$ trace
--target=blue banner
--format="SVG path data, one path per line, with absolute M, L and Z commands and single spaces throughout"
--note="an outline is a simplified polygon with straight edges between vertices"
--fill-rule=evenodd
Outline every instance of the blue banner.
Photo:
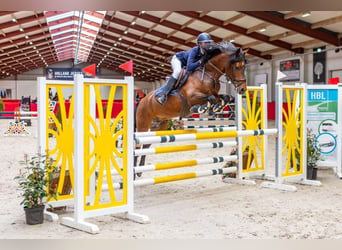
M 320 102 L 329 101 L 337 101 L 338 99 L 338 93 L 337 89 L 335 90 L 330 89 L 326 90 L 322 89 L 309 89 L 308 92 L 308 101 L 316 101 Z
M 46 79 L 49 80 L 74 80 L 74 74 L 83 74 L 84 78 L 93 78 L 95 77 L 90 74 L 83 72 L 81 68 L 46 68 Z M 96 75 L 98 75 L 98 72 L 96 72 Z

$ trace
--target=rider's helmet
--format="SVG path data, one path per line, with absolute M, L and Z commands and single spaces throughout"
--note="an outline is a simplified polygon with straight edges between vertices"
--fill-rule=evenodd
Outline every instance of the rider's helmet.
M 213 42 L 212 38 L 211 37 L 208 33 L 202 33 L 198 35 L 197 39 L 197 43 L 199 46 L 199 43 L 209 43 Z

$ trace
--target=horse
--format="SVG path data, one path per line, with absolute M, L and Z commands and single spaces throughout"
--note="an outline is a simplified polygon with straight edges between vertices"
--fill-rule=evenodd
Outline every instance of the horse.
M 246 51 L 236 47 L 231 42 L 223 41 L 217 44 L 209 45 L 206 49 L 207 62 L 203 66 L 198 68 L 190 74 L 184 85 L 177 89 L 177 95 L 173 95 L 169 94 L 167 100 L 164 105 L 160 105 L 156 100 L 155 93 L 157 90 L 152 91 L 145 96 L 136 107 L 135 114 L 135 124 L 137 132 L 144 132 L 149 130 L 153 131 L 166 130 L 167 128 L 169 119 L 176 117 L 188 117 L 192 112 L 199 111 L 202 113 L 211 108 L 216 112 L 223 109 L 230 102 L 224 97 L 220 98 L 218 93 L 220 89 L 220 82 L 219 78 L 223 76 L 232 83 L 239 94 L 243 94 L 246 90 L 245 68 L 246 64 L 245 55 Z M 145 156 L 142 156 L 139 165 L 141 166 L 145 164 Z M 153 120 L 157 120 L 157 124 L 152 127 L 151 126 Z M 151 144 L 145 144 L 142 148 L 149 148 Z M 136 166 L 138 157 L 134 157 L 134 165 Z M 136 145 L 136 148 L 140 148 L 142 145 Z

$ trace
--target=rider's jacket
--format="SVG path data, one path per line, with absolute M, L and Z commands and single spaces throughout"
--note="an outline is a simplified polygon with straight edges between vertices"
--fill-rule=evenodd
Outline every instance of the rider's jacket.
M 191 50 L 179 52 L 176 55 L 177 58 L 181 61 L 182 67 L 185 67 L 186 65 L 186 69 L 188 72 L 192 72 L 193 71 L 200 66 L 200 62 L 199 61 L 202 56 L 202 54 L 199 46 L 196 46 L 191 49 Z

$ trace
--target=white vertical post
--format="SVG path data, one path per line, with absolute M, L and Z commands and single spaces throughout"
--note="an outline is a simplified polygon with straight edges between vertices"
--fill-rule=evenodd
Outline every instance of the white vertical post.
M 338 118 L 337 123 L 338 121 L 337 128 L 337 164 L 336 173 L 338 177 L 342 179 L 342 83 L 339 83 L 338 86 L 338 103 L 337 112 Z
M 303 122 L 301 130 L 302 130 L 303 139 L 303 148 L 301 154 L 302 152 L 303 158 L 303 179 L 306 180 L 307 178 L 307 110 L 306 112 L 307 106 L 307 84 L 304 83 L 300 86 L 302 86 L 303 96 L 303 105 L 302 110 Z
M 75 193 L 75 220 L 78 222 L 84 220 L 84 156 L 84 109 L 84 94 L 83 79 L 83 75 L 77 74 L 75 76 L 75 85 L 74 89 L 75 93 L 75 105 L 74 118 L 75 126 L 74 130 L 75 132 L 74 136 L 75 148 L 74 146 L 75 154 L 75 162 L 74 166 L 75 176 L 75 189 L 77 190 Z
M 46 82 L 44 78 L 45 77 L 38 77 L 37 94 L 38 92 L 38 103 L 37 107 L 38 111 L 37 110 L 38 118 L 38 140 L 39 146 L 38 144 L 39 153 L 44 155 L 45 153 L 46 155 L 46 118 L 47 120 L 46 113 L 47 98 L 46 95 Z
M 122 98 L 127 98 L 127 113 L 126 111 L 127 119 L 127 124 L 124 124 L 124 126 L 127 126 L 127 134 L 125 135 L 127 142 L 127 179 L 127 201 L 128 209 L 127 207 L 126 217 L 131 220 L 141 223 L 150 223 L 149 217 L 144 215 L 138 214 L 134 212 L 134 178 L 133 167 L 134 161 L 133 162 L 134 152 L 134 144 L 133 142 L 134 130 L 134 77 L 125 77 L 125 81 L 127 82 L 127 96 Z
M 263 120 L 264 128 L 262 129 L 267 129 L 268 127 L 268 113 L 267 90 L 267 85 L 265 84 L 261 84 L 262 89 L 263 93 L 263 98 L 261 101 L 261 106 L 262 104 L 264 114 L 263 115 Z M 268 140 L 268 136 L 264 135 L 263 138 L 264 146 L 263 151 L 264 149 L 264 160 L 263 158 L 264 164 L 264 174 L 266 174 L 267 165 L 268 161 L 267 162 L 268 150 L 268 143 L 267 145 Z
M 75 74 L 74 87 L 74 150 L 75 154 L 74 159 L 74 188 L 75 192 L 74 195 L 75 199 L 74 218 L 67 217 L 63 217 L 61 223 L 70 227 L 76 228 L 90 233 L 98 233 L 99 229 L 97 225 L 85 222 L 84 202 L 84 87 L 83 74 Z
M 134 191 L 133 178 L 134 180 L 133 174 L 134 176 L 133 169 L 133 148 L 134 146 L 133 141 L 134 127 L 133 129 L 134 123 L 134 82 L 133 77 L 124 77 L 127 82 L 127 96 L 123 98 L 127 98 L 127 125 L 126 123 L 127 129 L 127 133 L 126 137 L 127 143 L 127 179 L 128 177 L 127 184 L 127 195 L 128 193 L 127 201 L 128 205 L 129 213 L 133 213 L 134 203 Z
M 238 131 L 242 130 L 242 118 L 243 114 L 242 112 L 243 106 L 242 99 L 242 95 L 236 93 L 236 98 L 235 96 L 236 104 L 235 102 L 236 107 L 235 110 L 236 110 L 235 114 L 236 120 L 236 126 Z M 242 177 L 243 163 L 243 151 L 242 153 L 243 147 L 243 141 L 241 136 L 240 136 L 236 138 L 238 147 L 238 152 L 237 150 L 238 156 L 238 175 L 240 179 Z M 248 112 L 248 109 L 245 111 Z
M 282 120 L 283 112 L 282 114 L 283 104 L 283 92 L 282 83 L 277 82 L 276 85 L 276 126 L 278 130 L 278 136 L 276 142 L 276 167 L 275 174 L 276 182 L 280 182 L 282 171 L 282 139 L 283 135 L 282 130 L 283 130 L 282 125 Z
M 46 125 L 47 114 L 46 116 L 47 111 L 46 106 L 47 106 L 46 85 L 46 79 L 43 77 L 38 77 L 37 81 L 38 81 L 37 87 L 38 99 L 37 111 L 38 117 L 38 148 L 39 152 L 42 156 L 47 154 L 46 149 L 47 148 L 46 141 L 46 134 L 47 130 Z M 45 209 L 44 212 L 44 218 L 49 221 L 58 221 L 58 215 L 55 214 L 50 212 Z

